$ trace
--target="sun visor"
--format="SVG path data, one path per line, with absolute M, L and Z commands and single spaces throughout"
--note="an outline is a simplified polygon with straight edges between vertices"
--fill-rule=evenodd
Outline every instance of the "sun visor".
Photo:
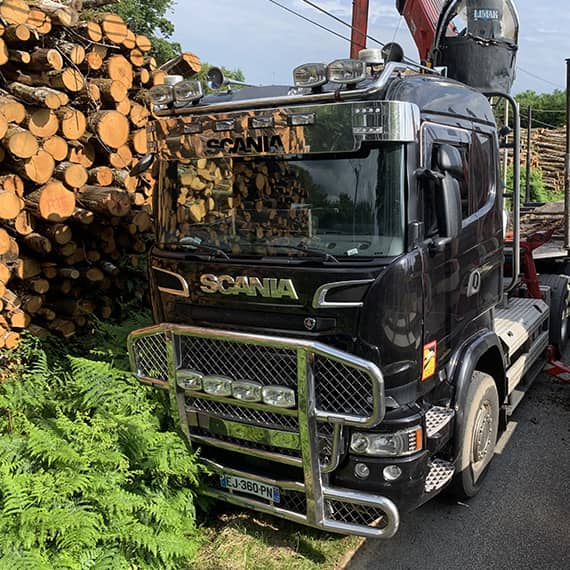
M 412 142 L 416 140 L 420 122 L 420 114 L 417 106 L 407 102 L 381 101 L 342 103 L 252 111 L 245 111 L 157 119 L 149 126 L 150 142 L 149 152 L 157 152 L 162 159 L 173 160 L 269 155 L 296 155 L 342 153 L 358 151 L 364 142 Z

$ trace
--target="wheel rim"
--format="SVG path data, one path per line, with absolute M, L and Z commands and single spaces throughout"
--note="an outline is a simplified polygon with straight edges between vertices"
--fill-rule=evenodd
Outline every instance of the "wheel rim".
M 494 447 L 495 420 L 493 412 L 493 406 L 489 400 L 484 400 L 480 406 L 475 420 L 473 433 L 472 444 L 471 465 L 476 480 L 488 462 L 490 461 Z

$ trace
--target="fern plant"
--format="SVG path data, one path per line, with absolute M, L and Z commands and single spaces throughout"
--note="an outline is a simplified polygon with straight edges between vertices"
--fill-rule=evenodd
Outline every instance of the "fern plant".
M 116 366 L 124 364 L 124 327 L 109 327 L 99 333 L 95 341 L 78 349 L 90 357 L 62 355 L 61 347 L 45 346 L 28 338 L 19 354 L 20 365 L 0 387 L 0 568 L 21 569 L 178 569 L 188 566 L 201 541 L 196 528 L 195 493 L 199 485 L 200 468 L 178 433 L 161 427 L 161 404 L 154 389 L 140 385 L 130 374 Z

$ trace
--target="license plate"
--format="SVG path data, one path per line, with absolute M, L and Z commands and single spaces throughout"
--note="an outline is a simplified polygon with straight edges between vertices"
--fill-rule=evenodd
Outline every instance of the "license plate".
M 250 479 L 223 474 L 224 475 L 220 475 L 220 483 L 222 488 L 232 491 L 254 495 L 273 502 L 274 503 L 280 503 L 280 489 L 277 487 L 258 482 Z

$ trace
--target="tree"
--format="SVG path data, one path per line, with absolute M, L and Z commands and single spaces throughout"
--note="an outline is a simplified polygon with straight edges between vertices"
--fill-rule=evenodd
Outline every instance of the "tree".
M 550 93 L 544 93 L 538 94 L 534 91 L 530 90 L 525 91 L 517 95 L 516 98 L 521 107 L 521 123 L 524 129 L 528 124 L 528 107 L 532 107 L 533 122 L 532 127 L 546 127 L 550 126 L 559 128 L 565 126 L 566 122 L 566 91 L 557 89 Z
M 106 7 L 105 10 L 117 13 L 122 17 L 133 32 L 147 36 L 151 40 L 153 48 L 151 53 L 156 59 L 159 65 L 180 54 L 182 50 L 179 43 L 170 41 L 174 31 L 174 25 L 165 15 L 173 9 L 176 0 L 121 0 L 119 3 Z

